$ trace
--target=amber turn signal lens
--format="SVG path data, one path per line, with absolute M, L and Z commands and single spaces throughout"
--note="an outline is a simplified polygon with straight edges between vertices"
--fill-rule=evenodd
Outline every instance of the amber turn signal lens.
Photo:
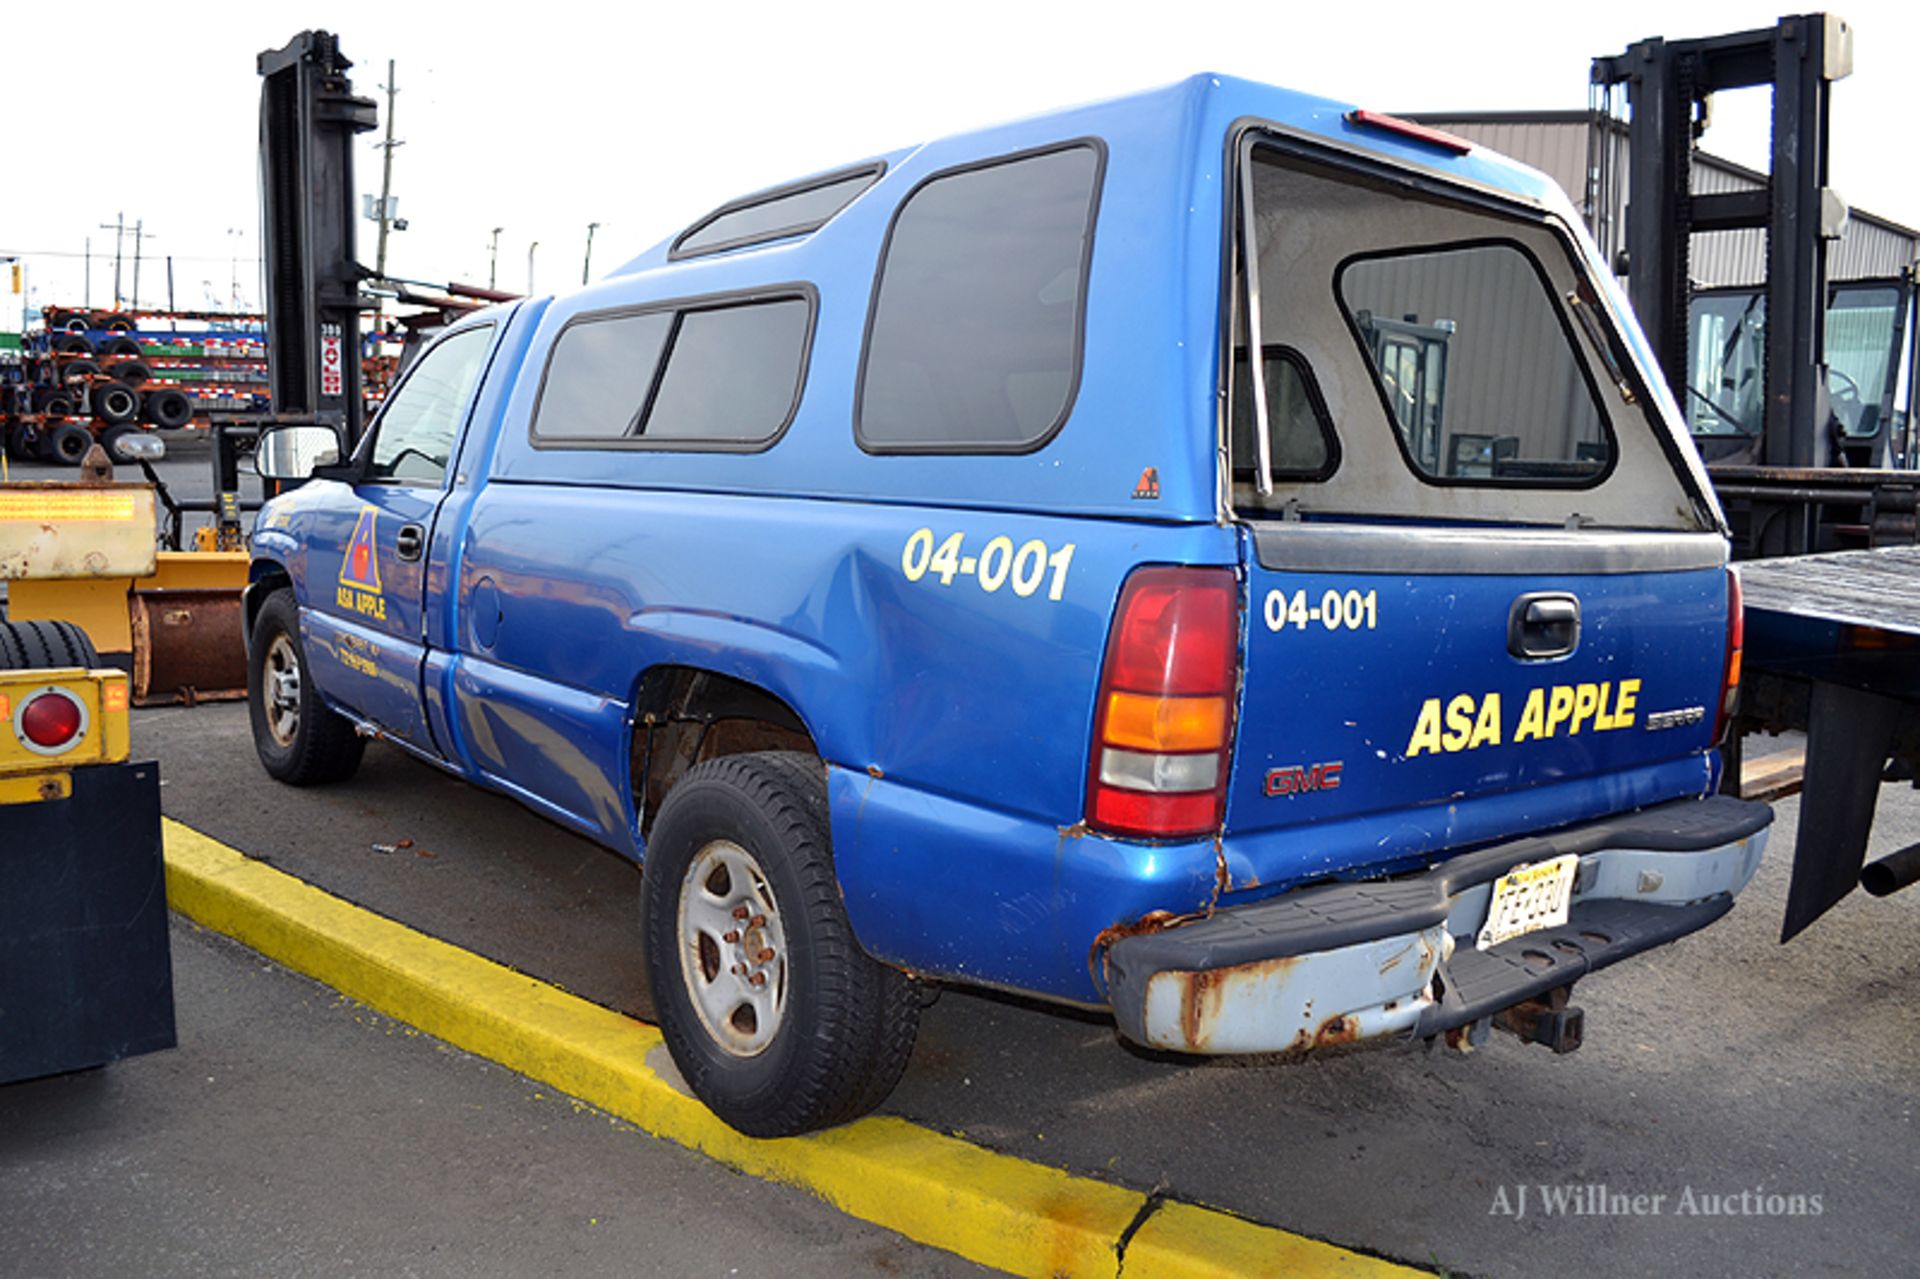
M 1109 694 L 1104 735 L 1106 745 L 1149 752 L 1170 752 L 1216 750 L 1225 745 L 1228 722 L 1227 698 L 1219 697 L 1159 697 L 1116 691 Z

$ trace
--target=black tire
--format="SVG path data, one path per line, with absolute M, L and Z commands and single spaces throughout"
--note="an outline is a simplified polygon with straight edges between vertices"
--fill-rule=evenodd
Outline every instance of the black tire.
M 129 436 L 140 434 L 142 427 L 129 423 L 108 426 L 100 433 L 99 442 L 107 454 L 110 461 L 116 464 L 127 463 L 130 459 L 121 457 L 117 451 L 117 445 L 120 440 Z
M 846 916 L 832 860 L 823 767 L 818 759 L 798 753 L 755 753 L 715 759 L 694 767 L 670 791 L 651 830 L 642 887 L 646 958 L 654 1005 L 666 1043 L 682 1075 L 697 1096 L 731 1127 L 756 1138 L 786 1136 L 846 1122 L 875 1107 L 894 1089 L 912 1053 L 920 1006 L 913 980 L 862 952 Z M 747 909 L 748 926 L 720 934 L 693 924 L 696 909 L 724 921 Z M 773 1028 L 757 1046 L 748 1040 L 762 1032 L 758 1015 L 741 1020 L 756 998 L 774 1000 Z M 753 873 L 742 882 L 717 859 L 744 852 Z M 730 1004 L 723 1030 L 710 1021 Z M 764 987 L 747 988 L 753 975 L 771 978 Z M 689 900 L 683 941 L 682 897 Z M 696 982 L 710 997 L 696 1003 Z
M 248 667 L 248 700 L 254 743 L 261 762 L 271 776 L 290 785 L 307 786 L 344 781 L 357 770 L 366 745 L 349 721 L 326 706 L 314 689 L 299 632 L 297 604 L 290 588 L 272 591 L 262 605 L 251 631 Z M 285 697 L 268 705 L 276 687 Z M 284 678 L 291 674 L 291 688 Z
M 16 461 L 30 461 L 37 459 L 39 438 L 33 428 L 24 423 L 16 423 L 6 429 L 4 442 L 7 455 Z
M 174 429 L 186 426 L 191 421 L 193 414 L 193 402 L 184 392 L 174 388 L 161 388 L 148 391 L 144 398 L 144 415 L 149 422 L 162 429 Z
M 77 408 L 77 399 L 74 393 L 61 389 L 43 388 L 35 395 L 38 411 L 49 418 L 64 418 L 72 416 Z
M 102 372 L 99 364 L 91 359 L 82 358 L 69 361 L 59 367 L 58 379 L 64 384 L 70 385 L 75 382 L 88 380 Z
M 100 347 L 99 353 L 103 358 L 138 357 L 144 354 L 138 340 L 122 335 L 118 335 L 104 341 Z
M 89 357 L 97 353 L 93 344 L 83 333 L 65 333 L 53 339 L 52 346 L 53 353 Z
M 67 667 L 100 668 L 101 662 L 98 653 L 86 632 L 73 622 L 33 620 L 12 622 L 0 621 L 0 670 L 46 669 Z
M 132 422 L 138 418 L 141 406 L 141 397 L 136 389 L 120 381 L 110 379 L 95 383 L 91 390 L 91 401 L 94 415 L 103 422 L 116 425 Z
M 47 438 L 47 459 L 63 465 L 78 466 L 95 441 L 90 429 L 75 422 L 66 422 L 53 429 Z
M 153 378 L 151 367 L 142 360 L 134 358 L 125 358 L 109 364 L 107 370 L 112 377 L 127 385 L 137 387 L 142 385 Z
M 126 333 L 134 331 L 136 327 L 134 320 L 129 316 L 122 314 L 113 314 L 108 316 L 101 322 L 100 327 L 105 330 L 117 333 Z
M 69 334 L 84 335 L 95 327 L 86 312 L 70 312 L 63 316 L 58 323 L 58 329 Z

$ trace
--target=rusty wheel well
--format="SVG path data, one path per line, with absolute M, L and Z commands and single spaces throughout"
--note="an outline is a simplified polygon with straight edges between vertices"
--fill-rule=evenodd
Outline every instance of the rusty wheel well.
M 642 680 L 636 696 L 631 755 L 631 777 L 643 833 L 649 829 L 660 804 L 671 787 L 693 765 L 716 757 L 762 751 L 799 751 L 818 757 L 818 748 L 798 714 L 783 699 L 752 683 L 697 668 L 663 665 L 650 670 Z

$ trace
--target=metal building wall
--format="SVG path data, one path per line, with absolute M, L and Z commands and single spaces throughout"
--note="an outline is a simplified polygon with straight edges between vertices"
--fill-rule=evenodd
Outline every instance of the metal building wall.
M 1621 151 L 1614 169 L 1620 183 L 1608 208 L 1597 211 L 1587 208 L 1590 117 L 1588 112 L 1416 113 L 1409 117 L 1451 132 L 1543 171 L 1559 183 L 1588 220 L 1603 248 L 1618 245 L 1627 197 L 1624 129 L 1607 130 Z M 1856 209 L 1829 255 L 1829 278 L 1836 281 L 1896 277 L 1920 256 L 1920 232 Z M 1759 284 L 1765 279 L 1765 235 L 1760 229 L 1695 234 L 1691 244 L 1690 269 L 1695 282 L 1704 287 Z M 1764 185 L 1764 176 L 1709 154 L 1700 153 L 1693 168 L 1692 187 L 1698 194 L 1757 189 Z
M 1446 436 L 1464 432 L 1516 437 L 1520 459 L 1574 461 L 1577 443 L 1601 441 L 1600 412 L 1569 351 L 1569 340 L 1557 322 L 1546 288 L 1523 253 L 1502 245 L 1370 259 L 1350 265 L 1340 278 L 1340 292 L 1348 309 L 1426 325 L 1451 324 L 1456 333 L 1449 345 L 1443 427 Z

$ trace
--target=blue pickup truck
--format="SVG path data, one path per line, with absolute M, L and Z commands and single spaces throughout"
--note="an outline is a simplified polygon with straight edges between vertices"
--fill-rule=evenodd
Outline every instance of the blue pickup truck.
M 1202 75 L 1169 88 L 897 151 L 728 203 L 590 287 L 495 307 L 451 326 L 415 361 L 349 458 L 322 428 L 290 428 L 262 439 L 262 474 L 313 479 L 262 510 L 247 601 L 253 731 L 267 771 L 296 786 L 345 779 L 374 735 L 643 863 L 643 938 L 664 1036 L 693 1090 L 742 1132 L 779 1135 L 843 1121 L 879 1104 L 904 1070 L 928 982 L 970 983 L 1110 1011 L 1127 1040 L 1174 1053 L 1289 1053 L 1364 1040 L 1479 1042 L 1495 1027 L 1566 1052 L 1581 1040 L 1574 981 L 1721 917 L 1758 865 L 1772 812 L 1716 793 L 1721 729 L 1739 677 L 1739 607 L 1721 512 L 1643 339 L 1563 193 L 1535 172 L 1407 122 L 1251 83 Z

